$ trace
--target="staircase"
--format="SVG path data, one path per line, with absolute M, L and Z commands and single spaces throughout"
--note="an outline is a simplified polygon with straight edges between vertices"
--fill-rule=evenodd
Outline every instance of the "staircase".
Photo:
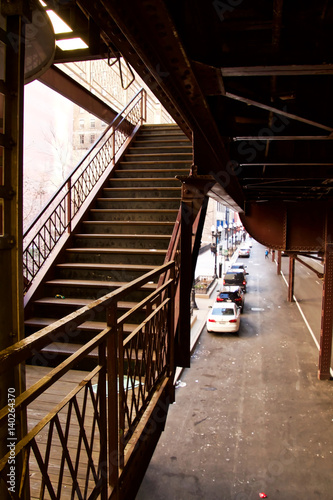
M 113 290 L 163 264 L 180 205 L 181 184 L 175 175 L 188 175 L 192 157 L 192 144 L 176 125 L 144 125 L 140 129 L 134 141 L 113 170 L 113 175 L 102 189 L 74 234 L 37 291 L 27 309 L 25 322 L 26 336 L 31 334 Z M 73 331 L 64 334 L 63 338 L 44 349 L 45 363 L 51 366 L 74 352 L 105 326 L 105 317 L 96 315 Z M 155 289 L 157 283 L 148 283 L 141 293 L 132 294 L 128 302 L 119 303 L 119 315 L 130 309 L 146 294 Z M 136 325 L 127 324 L 125 334 L 131 332 Z M 98 353 L 92 353 L 92 358 L 96 357 Z M 143 318 L 137 317 L 138 324 Z

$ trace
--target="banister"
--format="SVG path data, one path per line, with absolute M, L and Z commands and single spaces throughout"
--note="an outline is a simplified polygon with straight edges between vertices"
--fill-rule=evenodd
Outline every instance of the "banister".
M 51 263 L 49 257 L 56 247 L 60 248 L 60 241 L 64 242 L 65 234 L 69 235 L 78 221 L 79 214 L 87 207 L 87 203 L 91 201 L 91 197 L 106 179 L 126 144 L 131 140 L 145 119 L 142 115 L 143 108 L 142 104 L 145 100 L 145 90 L 141 89 L 114 119 L 104 132 L 98 141 L 94 144 L 35 219 L 22 237 L 28 240 L 23 249 L 23 271 L 25 283 L 24 292 L 28 291 L 37 275 L 47 260 Z M 30 300 L 27 295 L 25 301 Z
M 45 212 L 50 205 L 56 198 L 60 192 L 67 184 L 79 169 L 94 149 L 95 149 L 105 136 L 112 126 L 115 127 L 125 111 L 135 100 L 139 95 L 145 93 L 145 89 L 140 89 L 131 100 L 118 114 L 108 126 L 99 138 L 91 147 L 73 170 L 64 181 L 62 185 L 58 188 L 57 192 L 53 195 L 41 211 L 35 218 L 27 229 L 23 234 L 23 240 L 31 230 L 36 223 L 41 217 Z
M 77 327 L 89 318 L 91 321 L 91 316 L 95 314 L 93 310 L 100 310 L 107 307 L 111 300 L 119 300 L 128 293 L 144 285 L 155 277 L 166 272 L 174 266 L 174 260 L 167 263 L 126 284 L 83 307 L 33 334 L 26 338 L 19 341 L 0 352 L 0 375 L 13 366 L 23 362 L 28 359 L 43 348 L 55 341 L 60 334 L 67 333 L 70 337 L 70 330 Z

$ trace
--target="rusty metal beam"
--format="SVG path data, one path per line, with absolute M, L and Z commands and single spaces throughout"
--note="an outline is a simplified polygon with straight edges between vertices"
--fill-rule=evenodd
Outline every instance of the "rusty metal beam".
M 55 66 L 51 66 L 51 68 L 38 79 L 44 84 L 70 100 L 90 113 L 94 115 L 107 123 L 111 123 L 113 119 L 117 116 L 117 112 L 100 99 L 91 93 L 85 88 Z
M 296 255 L 295 254 L 294 258 L 303 265 L 315 273 L 319 279 L 322 279 L 324 276 L 324 274 L 319 272 L 314 268 L 310 265 L 302 260 Z
M 333 314 L 333 243 L 327 243 L 325 251 L 324 278 L 322 300 L 322 316 L 320 336 L 320 350 L 319 357 L 318 378 L 321 380 L 328 380 L 331 378 L 330 371 L 331 364 L 332 342 Z
M 229 67 L 221 68 L 222 77 L 256 77 L 265 76 L 263 77 L 272 76 L 294 76 L 317 75 L 333 75 L 333 65 L 331 64 L 298 65 L 297 64 L 293 65 L 289 64 L 290 65 L 275 65 L 240 67 Z
M 295 259 L 293 255 L 292 254 L 289 258 L 289 274 L 288 293 L 288 299 L 289 303 L 294 301 L 294 297 L 295 269 Z
M 313 121 L 292 113 L 287 112 L 276 107 L 272 106 L 238 95 L 226 91 L 226 97 L 230 99 L 242 102 L 245 104 L 254 106 L 284 117 L 301 122 L 305 124 L 313 126 L 327 131 L 331 133 L 333 132 L 333 128 L 328 126 L 324 124 Z

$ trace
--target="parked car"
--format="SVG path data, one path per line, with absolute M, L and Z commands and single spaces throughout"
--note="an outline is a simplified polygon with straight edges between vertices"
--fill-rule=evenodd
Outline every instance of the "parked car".
M 229 303 L 233 302 L 243 311 L 245 296 L 243 291 L 241 287 L 237 286 L 225 286 L 218 294 L 216 300 L 216 302 L 225 302 Z
M 208 333 L 209 332 L 221 333 L 225 332 L 238 333 L 240 326 L 240 308 L 237 307 L 235 303 L 231 302 L 219 303 L 216 302 L 213 306 L 211 311 L 208 315 L 206 323 Z
M 249 274 L 246 270 L 247 268 L 247 266 L 241 263 L 237 263 L 233 264 L 230 268 L 230 270 L 236 270 L 234 269 L 238 270 L 237 269 L 243 270 L 246 275 Z
M 240 286 L 245 293 L 246 291 L 246 287 L 247 283 L 245 274 L 243 270 L 239 269 L 239 270 L 235 269 L 233 270 L 228 270 L 224 277 L 223 281 L 223 285 L 226 286 Z
M 251 252 L 249 247 L 243 247 L 239 249 L 239 252 L 238 257 L 245 257 L 249 258 L 250 256 L 250 252 Z

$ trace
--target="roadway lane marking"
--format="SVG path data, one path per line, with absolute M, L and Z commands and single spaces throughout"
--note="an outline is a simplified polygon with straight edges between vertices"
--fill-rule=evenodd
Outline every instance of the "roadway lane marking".
M 313 339 L 318 350 L 319 352 L 320 350 L 320 346 L 308 322 L 298 302 L 296 296 L 295 298 L 295 294 L 293 297 L 297 306 L 304 321 Z M 283 278 L 288 288 L 289 285 L 282 271 L 281 270 L 281 275 Z M 333 377 L 333 370 L 331 367 L 330 370 L 331 377 Z

